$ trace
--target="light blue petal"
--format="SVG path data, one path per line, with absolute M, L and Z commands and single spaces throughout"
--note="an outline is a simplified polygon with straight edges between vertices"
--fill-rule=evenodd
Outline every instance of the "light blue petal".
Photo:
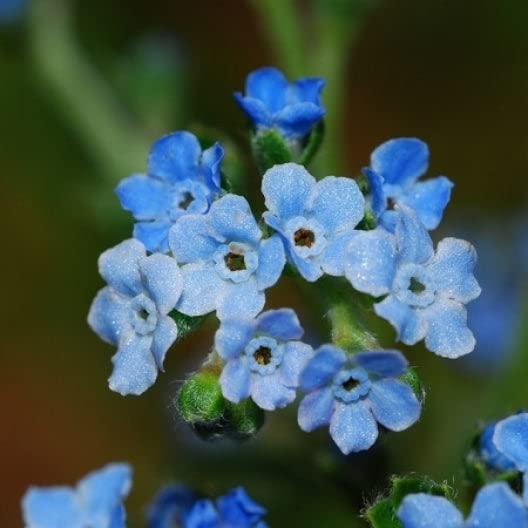
M 399 202 L 404 204 L 414 210 L 426 228 L 429 230 L 435 229 L 439 224 L 442 218 L 444 210 L 450 199 L 451 191 L 453 184 L 447 177 L 439 177 L 416 183 L 406 190 L 399 200 Z
M 404 373 L 408 366 L 408 362 L 401 352 L 394 350 L 374 350 L 376 351 L 360 352 L 355 354 L 354 359 L 357 365 L 362 367 L 370 373 L 383 377 L 396 377 Z
M 372 383 L 371 389 L 368 398 L 370 403 L 370 407 L 377 421 L 385 427 L 393 431 L 402 431 L 408 428 L 418 420 L 421 410 L 421 406 L 414 393 L 408 385 L 401 381 L 391 378 L 387 378 Z
M 245 198 L 232 194 L 228 194 L 213 203 L 208 215 L 208 219 L 213 229 L 222 240 L 228 243 L 232 241 L 239 242 L 247 242 L 255 244 L 260 240 L 262 234 L 252 213 L 249 204 Z
M 265 302 L 265 296 L 263 292 L 258 289 L 256 279 L 251 276 L 247 281 L 239 283 L 231 283 L 229 280 L 224 282 L 218 301 L 217 308 L 217 317 L 221 320 L 232 318 L 254 317 L 263 309 Z
M 199 170 L 199 163 L 201 152 L 201 147 L 196 137 L 191 133 L 184 131 L 179 131 L 164 136 L 159 139 L 153 144 L 148 157 L 148 173 L 161 179 L 173 182 L 180 181 L 184 179 L 196 177 Z
M 222 359 L 227 360 L 232 359 L 241 354 L 244 348 L 250 340 L 255 330 L 256 325 L 253 319 L 246 318 L 242 319 L 228 319 L 223 321 L 215 334 L 215 349 Z
M 213 265 L 203 263 L 187 264 L 181 268 L 183 280 L 183 288 L 181 296 L 175 308 L 186 315 L 193 316 L 204 315 L 215 310 L 221 294 L 223 286 L 223 282 L 216 272 Z
M 466 523 L 467 528 L 498 528 L 502 527 L 507 528 L 511 527 L 520 528 L 524 528 L 528 527 L 528 513 L 521 499 L 511 490 L 507 484 L 502 482 L 487 485 L 478 492 L 472 507 L 471 513 Z
M 493 436 L 493 441 L 498 450 L 505 456 L 514 463 L 517 468 L 521 471 L 528 471 L 528 413 L 517 414 L 501 421 L 495 426 L 495 432 Z
M 311 212 L 314 218 L 324 227 L 327 238 L 331 238 L 332 234 L 345 230 L 351 230 L 360 222 L 364 215 L 365 202 L 364 198 L 355 181 L 351 178 L 328 176 L 318 182 L 312 189 L 307 203 L 307 207 Z
M 303 390 L 310 391 L 323 386 L 328 383 L 344 364 L 346 360 L 346 354 L 340 349 L 331 345 L 323 345 L 316 350 L 314 355 L 309 362 L 301 375 L 300 384 Z
M 352 452 L 362 451 L 370 448 L 375 442 L 378 436 L 378 431 L 376 422 L 366 402 L 361 399 L 353 403 L 347 404 L 341 402 L 337 402 L 331 419 L 329 431 L 331 436 L 341 451 L 346 455 Z
M 472 333 L 467 326 L 467 313 L 465 307 L 460 303 L 446 299 L 439 299 L 432 305 L 423 311 L 423 316 L 427 323 L 427 334 L 425 338 L 426 347 L 431 351 L 440 356 L 448 358 L 454 359 L 469 353 L 475 348 L 475 339 Z
M 166 255 L 159 254 L 155 254 L 144 258 L 139 261 L 139 266 L 144 285 L 150 297 L 155 303 L 158 310 L 161 314 L 166 314 L 174 308 L 181 294 L 183 287 L 183 281 L 181 272 L 175 259 Z
M 88 323 L 101 339 L 115 346 L 117 346 L 121 334 L 132 329 L 128 323 L 129 317 L 129 299 L 118 293 L 110 287 L 105 287 L 99 291 L 92 303 L 88 316 Z
M 219 381 L 222 389 L 223 396 L 230 401 L 237 403 L 249 397 L 250 393 L 250 372 L 245 362 L 240 359 L 234 359 L 229 361 L 228 361 L 224 367 Z
M 121 342 L 116 354 L 112 358 L 114 369 L 108 381 L 110 389 L 124 396 L 129 394 L 138 395 L 146 391 L 156 380 L 158 371 L 156 362 L 151 350 L 152 342 L 152 338 L 149 336 L 140 337 L 135 335 Z
M 274 67 L 264 67 L 251 72 L 246 79 L 246 95 L 262 101 L 271 112 L 275 112 L 282 108 L 286 102 L 286 90 L 288 86 L 288 82 L 282 73 Z
M 284 345 L 284 356 L 281 364 L 279 368 L 280 381 L 284 386 L 295 388 L 299 386 L 300 376 L 302 372 L 313 355 L 314 351 L 310 345 L 297 341 L 289 342 Z
M 345 268 L 346 256 L 348 252 L 348 247 L 350 242 L 354 237 L 364 232 L 353 230 L 338 235 L 334 237 L 328 242 L 320 261 L 323 271 L 328 274 L 335 276 L 341 276 L 345 275 Z
M 196 262 L 202 260 L 209 260 L 218 248 L 219 242 L 213 238 L 214 233 L 211 227 L 207 216 L 190 214 L 180 217 L 170 230 L 169 235 L 169 243 L 170 249 L 178 263 L 183 263 Z
M 386 208 L 386 199 L 383 187 L 383 177 L 368 167 L 362 169 L 363 174 L 365 175 L 368 181 L 371 198 L 371 207 L 374 214 L 377 219 Z
M 449 501 L 446 498 L 420 493 L 406 496 L 403 500 L 397 514 L 404 528 L 464 528 L 464 522 L 463 517 L 459 510 Z
M 303 431 L 310 432 L 319 427 L 329 424 L 334 407 L 334 396 L 330 387 L 325 389 L 317 390 L 304 397 L 299 406 L 298 411 L 298 424 Z
M 263 102 L 257 99 L 250 97 L 245 97 L 238 93 L 234 93 L 234 99 L 250 120 L 252 122 L 260 128 L 271 128 L 272 124 L 272 116 L 270 112 Z
M 304 279 L 310 282 L 316 282 L 323 274 L 322 264 L 323 260 L 321 255 L 311 258 L 304 259 L 300 256 L 291 248 L 290 243 L 286 241 L 287 247 L 287 254 L 290 261 L 297 269 Z
M 72 489 L 68 487 L 51 487 L 47 488 L 31 487 L 26 493 L 22 501 L 23 518 L 27 528 L 83 528 L 84 524 L 84 516 L 80 510 L 80 506 Z
M 178 335 L 178 329 L 176 323 L 172 318 L 167 316 L 160 319 L 153 334 L 152 348 L 152 352 L 159 370 L 163 371 L 163 364 L 166 353 L 175 341 Z
M 312 78 L 301 78 L 295 81 L 290 87 L 290 93 L 293 97 L 295 101 L 302 102 L 302 101 L 314 103 L 316 105 L 320 105 L 320 94 L 326 83 L 325 79 L 314 77 Z
M 257 278 L 259 289 L 263 290 L 272 286 L 277 282 L 281 275 L 286 261 L 284 246 L 281 236 L 276 234 L 269 238 L 262 241 L 259 250 L 259 262 L 257 272 Z
M 479 284 L 473 274 L 477 259 L 477 255 L 474 247 L 468 242 L 454 238 L 445 238 L 438 243 L 436 253 L 428 267 L 432 279 L 437 289 L 450 298 L 459 302 L 466 303 L 478 297 L 481 291 Z
M 383 211 L 378 219 L 378 225 L 382 227 L 386 230 L 391 233 L 395 233 L 399 219 L 399 215 L 397 211 L 393 210 L 387 210 Z
M 277 216 L 284 221 L 292 217 L 304 214 L 305 205 L 308 195 L 317 182 L 314 179 L 303 166 L 293 163 L 285 163 L 287 164 L 276 165 L 270 169 L 264 174 L 262 182 L 262 192 L 265 198 L 265 204 L 267 208 L 272 214 Z
M 139 241 L 132 239 L 128 239 L 101 254 L 98 261 L 99 272 L 109 285 L 124 295 L 134 296 L 141 291 L 141 280 L 139 272 L 138 261 L 147 254 L 144 247 Z
M 432 241 L 425 227 L 421 222 L 414 211 L 400 204 L 396 209 L 399 214 L 398 222 L 396 228 L 396 235 L 399 254 L 399 258 L 401 262 L 411 262 L 420 264 L 426 263 L 434 254 Z
M 257 406 L 265 410 L 271 411 L 279 408 L 283 408 L 294 401 L 296 394 L 295 390 L 285 386 L 281 383 L 277 372 L 273 374 L 265 376 L 257 375 L 253 375 L 251 383 L 251 397 Z
M 222 146 L 219 142 L 215 142 L 211 147 L 203 151 L 202 160 L 202 166 L 206 182 L 208 188 L 214 191 L 219 191 L 221 184 L 221 163 L 224 156 L 224 150 Z
M 185 520 L 185 528 L 218 528 L 220 520 L 219 519 L 218 513 L 212 501 L 207 499 L 203 499 L 195 502 Z
M 153 253 L 157 252 L 166 253 L 169 251 L 168 239 L 170 226 L 171 227 L 173 222 L 167 221 L 138 222 L 134 224 L 133 236 L 142 243 L 143 243 L 147 250 Z
M 351 239 L 348 245 L 344 269 L 346 277 L 356 289 L 374 296 L 384 295 L 390 291 L 396 270 L 396 241 L 394 236 L 380 228 L 374 230 L 363 232 Z
M 117 196 L 123 209 L 131 212 L 137 220 L 148 220 L 162 218 L 166 216 L 171 204 L 170 191 L 166 183 L 151 177 L 139 174 L 135 174 L 122 180 L 118 185 L 115 190 Z
M 273 116 L 273 120 L 282 135 L 287 138 L 301 138 L 307 135 L 315 124 L 324 116 L 325 112 L 324 108 L 310 102 L 298 102 L 300 103 L 289 104 Z
M 429 152 L 426 144 L 420 140 L 415 138 L 399 138 L 387 141 L 376 148 L 371 155 L 371 166 L 374 171 L 381 175 L 385 182 L 389 184 L 398 184 L 402 185 L 415 180 L 427 171 Z
M 480 434 L 478 447 L 479 451 L 479 454 L 485 463 L 492 468 L 502 471 L 511 471 L 516 469 L 515 464 L 498 450 L 493 440 L 496 422 L 492 422 L 485 426 Z
M 285 341 L 295 339 L 299 339 L 303 336 L 304 331 L 294 310 L 286 307 L 281 309 L 269 310 L 261 314 L 257 319 L 257 327 L 259 332 L 265 333 L 279 340 Z
M 387 320 L 393 326 L 396 331 L 398 340 L 408 345 L 413 345 L 424 338 L 427 332 L 427 322 L 419 313 L 400 301 L 394 295 L 389 295 L 382 301 L 374 305 L 374 309 L 377 314 Z

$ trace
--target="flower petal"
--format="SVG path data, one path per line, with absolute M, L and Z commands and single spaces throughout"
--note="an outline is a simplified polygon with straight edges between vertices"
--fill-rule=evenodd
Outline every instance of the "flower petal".
M 92 303 L 88 316 L 88 323 L 101 339 L 117 347 L 117 345 L 121 334 L 129 328 L 128 322 L 129 318 L 129 299 L 118 293 L 110 287 L 105 287 L 98 292 Z
M 148 251 L 153 252 L 167 253 L 169 250 L 168 237 L 172 222 L 168 221 L 160 221 L 138 222 L 134 224 L 134 229 L 133 234 L 136 239 L 143 243 Z
M 252 277 L 246 281 L 239 283 L 232 283 L 225 281 L 222 287 L 217 306 L 217 317 L 221 320 L 234 318 L 253 317 L 257 315 L 262 309 L 265 303 L 265 296 L 263 292 L 258 289 L 256 279 Z
M 407 495 L 403 500 L 397 514 L 404 528 L 464 528 L 464 521 L 461 512 L 449 501 L 443 497 L 435 496 L 422 493 Z
M 253 319 L 247 318 L 239 319 L 227 319 L 223 321 L 215 334 L 215 349 L 222 359 L 227 360 L 232 359 L 241 354 L 244 348 L 250 340 L 255 330 L 255 323 Z
M 257 375 L 253 375 L 251 383 L 251 397 L 257 406 L 265 410 L 271 411 L 278 408 L 282 408 L 294 401 L 296 394 L 294 389 L 282 385 L 277 372 L 273 374 L 265 376 Z
M 250 372 L 245 362 L 240 359 L 234 359 L 229 361 L 228 361 L 224 367 L 219 381 L 222 389 L 223 396 L 230 401 L 237 403 L 249 397 L 250 393 Z
M 348 247 L 352 239 L 359 234 L 364 233 L 361 231 L 351 230 L 333 237 L 327 244 L 321 257 L 321 267 L 325 273 L 335 276 L 341 276 L 345 275 L 345 268 L 346 256 L 348 252 Z
M 426 263 L 434 254 L 432 241 L 425 227 L 421 222 L 415 212 L 411 209 L 402 205 L 397 205 L 396 210 L 399 214 L 398 221 L 396 227 L 396 235 L 399 254 L 399 258 L 401 262 L 411 262 L 420 264 Z
M 202 158 L 202 167 L 207 185 L 208 188 L 215 191 L 219 191 L 221 186 L 221 172 L 220 168 L 222 160 L 224 156 L 224 150 L 222 146 L 219 142 L 215 142 L 211 147 L 203 151 Z
M 396 377 L 404 373 L 408 366 L 408 362 L 401 352 L 394 350 L 376 350 L 372 351 L 355 353 L 354 357 L 355 363 L 371 373 L 383 377 Z
M 259 289 L 264 290 L 274 285 L 280 277 L 284 267 L 286 260 L 284 245 L 280 235 L 276 234 L 267 239 L 263 240 L 260 245 L 259 254 L 259 262 L 257 272 L 257 278 Z
M 178 263 L 187 263 L 210 259 L 218 247 L 218 241 L 213 238 L 214 233 L 206 216 L 190 214 L 180 217 L 170 230 L 169 235 L 169 243 L 170 249 Z
M 320 106 L 320 94 L 326 83 L 324 79 L 316 77 L 309 77 L 305 78 L 300 78 L 290 85 L 289 90 L 290 94 L 295 101 L 301 102 L 303 101 L 310 102 Z
M 301 102 L 297 103 L 289 104 L 279 111 L 273 116 L 273 120 L 283 136 L 287 138 L 301 138 L 307 135 L 310 131 L 314 124 L 318 122 L 325 114 L 325 110 L 320 106 L 310 102 Z
M 190 510 L 185 520 L 185 528 L 213 528 L 219 525 L 220 522 L 219 515 L 212 501 L 208 499 L 202 499 L 197 501 L 196 501 Z
M 497 423 L 495 427 L 495 432 L 493 436 L 493 441 L 499 452 L 503 454 L 507 459 L 511 460 L 520 471 L 528 471 L 528 413 L 522 413 L 505 419 Z
M 361 169 L 367 179 L 369 184 L 370 198 L 370 206 L 377 219 L 385 209 L 387 204 L 385 194 L 383 188 L 383 177 L 368 167 Z
M 284 345 L 284 356 L 280 368 L 280 379 L 282 384 L 288 387 L 295 388 L 299 386 L 300 376 L 302 372 L 313 355 L 313 350 L 310 345 L 297 341 L 289 342 Z
M 344 364 L 346 360 L 346 354 L 340 349 L 331 345 L 322 345 L 316 350 L 314 355 L 307 365 L 301 375 L 300 384 L 303 390 L 310 391 L 323 386 L 328 383 L 337 372 Z
M 245 113 L 251 122 L 253 122 L 258 128 L 271 128 L 272 124 L 272 116 L 270 112 L 266 107 L 263 102 L 252 97 L 245 97 L 239 92 L 233 94 L 235 100 L 240 107 Z
M 178 329 L 175 321 L 170 317 L 167 316 L 160 319 L 156 328 L 153 334 L 152 348 L 152 352 L 159 370 L 163 371 L 163 364 L 166 353 L 175 341 L 178 335 Z
M 282 73 L 274 67 L 263 67 L 252 72 L 247 76 L 245 89 L 247 96 L 257 99 L 263 102 L 266 107 L 272 112 L 276 112 L 286 104 L 286 90 L 288 86 L 288 82 Z
M 330 421 L 335 402 L 332 390 L 329 387 L 312 392 L 304 397 L 299 406 L 298 411 L 298 423 L 301 429 L 306 432 L 310 432 L 321 426 L 327 425 Z
M 323 270 L 321 266 L 323 260 L 321 254 L 313 258 L 303 258 L 296 253 L 291 247 L 289 242 L 285 241 L 289 261 L 295 266 L 304 279 L 310 282 L 314 282 L 320 278 L 323 274 Z
M 28 528 L 38 527 L 49 528 L 83 528 L 85 519 L 83 513 L 79 507 L 74 491 L 68 487 L 58 486 L 49 488 L 31 487 L 26 493 L 22 501 L 23 516 L 25 524 Z
M 260 518 L 267 513 L 267 510 L 251 499 L 241 486 L 232 490 L 217 500 L 217 505 L 223 524 L 227 527 L 229 526 L 238 527 L 242 521 L 244 526 L 253 527 Z
M 304 331 L 294 310 L 287 308 L 281 308 L 283 309 L 268 310 L 257 317 L 257 327 L 259 332 L 265 333 L 277 339 L 285 341 L 295 339 L 299 339 L 303 336 Z

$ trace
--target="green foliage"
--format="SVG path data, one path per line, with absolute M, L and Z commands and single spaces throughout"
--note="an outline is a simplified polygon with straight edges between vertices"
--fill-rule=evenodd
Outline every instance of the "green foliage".
M 224 418 L 231 427 L 231 437 L 241 440 L 249 439 L 257 433 L 265 422 L 265 412 L 260 408 L 251 399 L 247 399 L 237 404 L 226 402 Z
M 200 316 L 194 317 L 188 316 L 177 311 L 173 310 L 169 315 L 176 323 L 178 328 L 178 332 L 177 343 L 202 325 L 205 320 L 207 316 Z
M 404 382 L 409 385 L 415 394 L 419 401 L 423 404 L 425 399 L 426 393 L 420 378 L 415 368 L 411 367 L 399 378 Z
M 265 131 L 252 134 L 251 141 L 252 152 L 258 169 L 262 175 L 268 169 L 277 164 L 286 163 L 292 161 L 292 154 L 286 140 L 276 129 L 270 129 Z

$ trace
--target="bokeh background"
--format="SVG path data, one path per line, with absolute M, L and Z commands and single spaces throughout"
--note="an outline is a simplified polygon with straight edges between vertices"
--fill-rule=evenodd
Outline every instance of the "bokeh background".
M 526 329 L 527 214 L 528 168 L 528 3 L 523 0 L 261 0 L 141 1 L 0 0 L 0 209 L 2 216 L 1 416 L 0 435 L 1 478 L 0 527 L 21 527 L 19 500 L 29 484 L 69 483 L 110 461 L 127 460 L 135 467 L 134 487 L 127 504 L 131 526 L 141 527 L 144 506 L 163 482 L 182 482 L 216 496 L 241 483 L 269 510 L 270 526 L 362 526 L 356 517 L 362 505 L 382 491 L 391 473 L 417 471 L 460 485 L 464 479 L 459 463 L 479 420 L 499 417 L 528 404 L 528 333 Z M 464 236 L 474 241 L 480 253 L 478 272 L 484 287 L 482 301 L 471 310 L 470 319 L 480 341 L 473 359 L 454 362 L 437 358 L 420 347 L 405 351 L 422 376 L 428 395 L 421 422 L 403 434 L 384 436 L 370 453 L 340 457 L 325 431 L 308 435 L 297 429 L 293 408 L 271 414 L 258 437 L 243 444 L 200 442 L 173 414 L 171 402 L 187 372 L 197 368 L 210 347 L 214 327 L 205 328 L 169 352 L 165 372 L 144 396 L 123 398 L 106 388 L 112 350 L 92 333 L 85 322 L 89 304 L 101 284 L 95 261 L 103 250 L 130 236 L 132 220 L 121 210 L 111 190 L 122 176 L 144 169 L 147 149 L 156 136 L 185 127 L 222 140 L 228 146 L 231 170 L 246 174 L 247 191 L 260 209 L 257 176 L 248 156 L 246 122 L 230 97 L 252 69 L 266 64 L 282 67 L 289 76 L 321 75 L 329 79 L 323 100 L 329 111 L 327 141 L 313 169 L 320 174 L 357 175 L 374 147 L 390 137 L 417 136 L 430 143 L 432 175 L 447 174 L 456 184 L 443 226 L 433 236 Z M 269 304 L 298 306 L 304 326 L 315 342 L 327 339 L 321 332 L 322 312 L 285 280 Z

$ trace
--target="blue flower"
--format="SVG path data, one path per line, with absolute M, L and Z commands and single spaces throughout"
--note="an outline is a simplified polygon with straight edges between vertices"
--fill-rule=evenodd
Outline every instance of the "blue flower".
M 172 318 L 167 315 L 174 307 L 182 292 L 182 278 L 180 270 L 175 260 L 167 255 L 157 254 L 147 256 L 144 246 L 137 240 L 129 239 L 102 254 L 99 259 L 99 272 L 109 285 L 98 292 L 91 306 L 87 321 L 94 331 L 105 341 L 117 347 L 117 352 L 112 359 L 114 368 L 108 382 L 111 389 L 124 395 L 131 394 L 140 394 L 152 385 L 156 379 L 158 370 L 163 370 L 163 363 L 166 352 L 175 340 L 178 333 L 176 324 Z
M 400 352 L 393 350 L 386 350 L 362 352 L 348 357 L 342 350 L 331 345 L 324 345 L 319 348 L 302 373 L 300 387 L 309 393 L 301 402 L 298 412 L 298 422 L 302 430 L 309 432 L 319 427 L 329 424 L 330 435 L 344 454 L 369 449 L 375 442 L 378 436 L 378 427 L 376 422 L 393 431 L 404 431 L 418 420 L 421 409 L 421 405 L 410 387 L 396 378 L 406 372 L 408 363 Z
M 523 496 L 524 500 L 528 505 L 528 413 L 521 413 L 502 420 L 495 427 L 495 432 L 493 436 L 493 441 L 499 452 L 514 464 L 515 468 L 524 474 L 523 479 Z
M 243 488 L 239 487 L 228 492 L 225 496 L 221 497 L 214 503 L 208 499 L 200 500 L 195 503 L 182 527 L 184 528 L 266 528 L 266 523 L 261 519 L 268 512 L 249 497 Z
M 318 78 L 302 78 L 290 84 L 281 72 L 271 67 L 265 67 L 254 71 L 247 76 L 245 89 L 246 95 L 236 92 L 234 96 L 236 101 L 258 131 L 275 128 L 285 137 L 292 139 L 302 138 L 310 132 L 312 128 L 325 114 L 325 110 L 321 104 L 319 96 L 325 84 L 325 80 Z
M 469 242 L 453 238 L 445 238 L 439 243 L 435 254 L 430 236 L 414 212 L 409 208 L 399 206 L 400 218 L 394 235 L 381 228 L 359 234 L 350 241 L 345 266 L 346 277 L 356 289 L 376 297 L 385 296 L 383 300 L 374 305 L 376 313 L 390 322 L 396 330 L 398 339 L 408 345 L 413 345 L 424 338 L 428 349 L 443 357 L 455 358 L 471 352 L 475 345 L 475 338 L 467 326 L 466 303 L 479 296 L 480 288 L 473 274 L 477 254 Z
M 428 230 L 435 229 L 440 222 L 445 208 L 449 201 L 453 183 L 447 178 L 442 176 L 419 182 L 418 178 L 426 172 L 428 165 L 429 153 L 427 145 L 421 140 L 414 138 L 400 138 L 390 140 L 377 147 L 371 155 L 371 166 L 363 171 L 369 181 L 371 192 L 371 207 L 380 224 L 390 231 L 394 231 L 397 220 L 397 214 L 393 209 L 394 205 L 401 204 L 413 209 Z
M 186 315 L 197 316 L 216 310 L 220 319 L 256 316 L 263 308 L 265 301 L 264 290 L 274 285 L 279 278 L 285 263 L 284 249 L 278 234 L 263 240 L 261 232 L 246 200 L 239 196 L 228 194 L 213 203 L 207 215 L 188 215 L 181 217 L 171 230 L 169 238 L 170 247 L 175 258 L 182 264 L 183 290 L 177 309 Z
M 79 482 L 75 488 L 60 486 L 43 488 L 39 487 L 31 487 L 26 493 L 22 501 L 23 516 L 26 528 L 125 528 L 125 511 L 121 501 L 128 495 L 131 485 L 131 468 L 126 464 L 110 464 L 97 471 L 90 473 Z
M 153 144 L 148 159 L 147 174 L 134 174 L 121 181 L 115 191 L 123 208 L 131 212 L 137 221 L 134 227 L 134 237 L 142 242 L 149 251 L 168 253 L 168 231 L 177 219 L 186 214 L 202 214 L 207 212 L 212 202 L 220 194 L 220 166 L 224 153 L 222 148 L 218 142 L 203 152 L 196 137 L 189 132 L 180 131 L 162 137 Z
M 146 516 L 148 528 L 172 528 L 176 526 L 184 525 L 188 515 L 195 503 L 197 499 L 196 495 L 184 486 L 178 485 L 171 485 L 160 490 L 148 507 Z
M 295 265 L 302 276 L 309 281 L 315 281 L 325 272 L 332 275 L 344 275 L 343 267 L 344 255 L 347 244 L 353 236 L 357 234 L 354 228 L 364 216 L 364 199 L 355 181 L 349 178 L 329 176 L 318 182 L 309 174 L 303 166 L 291 163 L 275 166 L 267 171 L 263 177 L 262 188 L 267 209 L 263 216 L 267 224 L 280 233 L 284 241 L 289 259 Z
M 491 468 L 500 471 L 506 471 L 515 470 L 515 464 L 498 450 L 493 440 L 495 429 L 497 422 L 493 422 L 486 425 L 483 429 L 479 437 L 479 453 L 483 461 Z
M 404 498 L 398 511 L 398 517 L 402 523 L 404 528 L 528 528 L 528 513 L 519 497 L 504 483 L 494 483 L 485 486 L 480 490 L 475 499 L 468 519 L 464 520 L 462 513 L 446 498 L 422 493 L 409 495 Z
M 220 378 L 223 396 L 236 403 L 251 396 L 254 402 L 263 409 L 268 410 L 285 407 L 295 399 L 300 374 L 313 352 L 310 346 L 299 341 L 303 334 L 303 330 L 294 311 L 290 309 L 268 310 L 254 319 L 227 319 L 223 321 L 215 336 L 215 349 L 226 363 Z

